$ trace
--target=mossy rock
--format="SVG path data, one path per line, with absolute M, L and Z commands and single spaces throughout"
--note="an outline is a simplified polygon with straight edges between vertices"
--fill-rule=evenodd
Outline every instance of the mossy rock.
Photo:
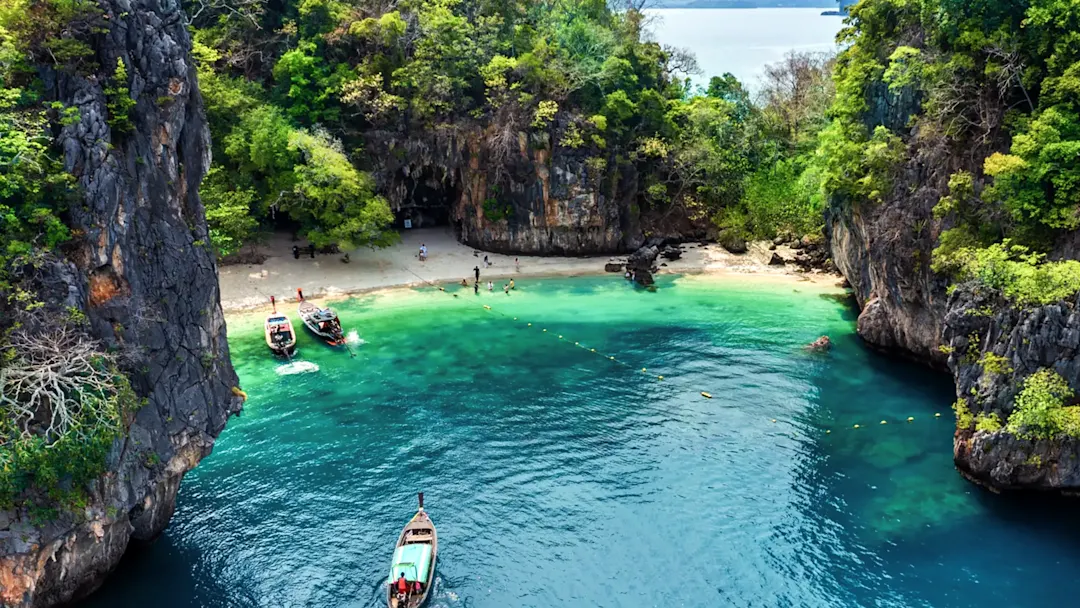
M 729 230 L 719 232 L 718 239 L 719 244 L 727 251 L 734 254 L 742 254 L 748 252 L 748 245 L 745 238 L 733 231 Z

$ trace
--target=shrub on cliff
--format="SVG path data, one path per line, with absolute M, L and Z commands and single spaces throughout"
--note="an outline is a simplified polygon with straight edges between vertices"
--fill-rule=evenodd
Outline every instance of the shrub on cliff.
M 998 291 L 1019 306 L 1034 306 L 1047 305 L 1071 298 L 1080 293 L 1080 262 L 1072 260 L 1046 262 L 1044 255 L 1031 252 L 1029 248 L 1013 244 L 1007 239 L 1003 242 L 984 247 L 962 247 L 950 252 L 940 248 L 935 251 L 933 269 L 940 272 L 951 272 L 958 281 L 972 281 L 983 287 Z
M 1014 410 L 1007 421 L 1006 430 L 1021 438 L 1030 439 L 1054 439 L 1063 436 L 1080 437 L 1080 406 L 1065 406 L 1066 401 L 1073 397 L 1074 393 L 1065 379 L 1054 371 L 1047 369 L 1041 369 L 1025 379 L 1022 389 L 1015 399 Z
M 50 502 L 62 506 L 72 506 L 80 501 L 87 484 L 105 472 L 106 457 L 115 440 L 123 431 L 127 416 L 137 407 L 137 400 L 112 356 L 102 351 L 73 320 L 53 327 L 38 327 L 32 330 L 21 325 L 9 334 L 0 356 L 3 360 L 0 370 L 0 509 L 9 508 L 29 497 L 33 505 L 39 508 Z M 33 497 L 43 494 L 48 500 Z

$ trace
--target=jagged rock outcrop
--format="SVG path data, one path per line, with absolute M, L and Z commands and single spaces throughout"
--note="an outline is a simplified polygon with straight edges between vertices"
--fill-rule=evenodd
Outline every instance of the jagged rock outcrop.
M 591 255 L 634 251 L 644 243 L 644 234 L 666 234 L 680 239 L 715 237 L 715 231 L 706 217 L 693 222 L 681 212 L 654 216 L 641 212 L 638 176 L 632 164 L 617 163 L 615 154 L 553 145 L 547 135 L 514 132 L 508 145 L 506 133 L 498 137 L 491 126 L 466 124 L 440 127 L 424 134 L 405 137 L 384 132 L 370 134 L 367 145 L 380 191 L 386 192 L 399 221 L 409 220 L 413 227 L 449 223 L 463 243 L 483 250 L 509 254 L 556 255 Z
M 1066 302 L 1027 309 L 1016 308 L 996 295 L 961 286 L 950 298 L 944 333 L 950 352 L 948 363 L 956 381 L 957 395 L 973 414 L 995 414 L 1004 422 L 1013 411 L 1015 398 L 1025 378 L 1043 368 L 1053 369 L 1075 387 L 1080 380 L 1080 314 L 1076 308 L 1079 302 Z M 1051 440 L 1025 440 L 1003 430 L 992 432 L 963 428 L 957 431 L 954 440 L 954 459 L 960 471 L 971 480 L 993 489 L 1031 489 L 1080 492 L 1080 440 L 1067 438 Z M 1000 358 L 994 366 L 985 364 L 986 352 Z
M 183 13 L 175 0 L 101 0 L 109 30 L 91 41 L 99 68 L 89 73 L 46 72 L 46 96 L 79 109 L 80 121 L 63 129 L 60 140 L 67 169 L 76 177 L 82 196 L 68 214 L 76 236 L 65 261 L 56 261 L 41 296 L 53 306 L 73 306 L 86 312 L 93 336 L 123 355 L 135 394 L 146 401 L 133 417 L 127 436 L 115 443 L 108 458 L 108 472 L 93 488 L 85 509 L 42 524 L 23 511 L 0 513 L 0 604 L 8 606 L 50 606 L 79 598 L 97 588 L 119 560 L 131 541 L 153 540 L 169 523 L 181 477 L 208 454 L 230 415 L 238 413 L 242 400 L 233 393 L 238 380 L 230 363 L 213 254 L 197 189 L 209 163 L 209 138 L 190 55 L 191 44 Z M 131 115 L 134 131 L 120 134 L 110 127 L 104 83 L 122 57 L 130 76 L 130 94 L 138 102 Z

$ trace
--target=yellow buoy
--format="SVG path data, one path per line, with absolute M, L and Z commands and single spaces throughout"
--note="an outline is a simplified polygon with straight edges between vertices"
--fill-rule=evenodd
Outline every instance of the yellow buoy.
M 563 336 L 561 335 L 558 336 L 559 339 L 563 339 Z
M 853 428 L 856 429 L 860 428 L 860 426 L 859 424 L 855 424 L 854 423 Z
M 907 420 L 907 422 L 912 422 L 914 421 L 914 417 L 908 417 Z
M 595 348 L 593 348 L 589 350 L 591 351 L 589 352 L 593 352 L 593 353 L 597 352 Z
M 643 372 L 647 372 L 647 369 L 643 367 L 641 371 Z
M 579 346 L 580 345 L 579 342 L 575 342 L 575 346 Z
M 826 430 L 826 432 L 825 430 L 826 434 L 831 434 L 831 430 Z
M 661 374 L 659 377 L 658 375 L 658 380 L 662 381 L 664 378 Z
M 615 359 L 615 357 L 613 356 L 609 356 L 609 359 L 614 361 Z
M 533 325 L 530 323 L 528 323 L 527 326 L 530 327 Z
M 519 319 L 516 317 L 514 317 L 513 320 L 515 320 L 515 321 Z
M 778 421 L 775 419 L 771 419 L 772 424 L 773 423 L 775 423 Z
M 935 417 L 939 417 L 942 415 L 939 413 L 935 413 Z
M 711 399 L 712 397 L 712 395 L 710 393 L 706 392 L 701 392 L 701 395 L 706 398 Z
M 544 332 L 547 332 L 547 330 L 545 329 L 541 330 Z

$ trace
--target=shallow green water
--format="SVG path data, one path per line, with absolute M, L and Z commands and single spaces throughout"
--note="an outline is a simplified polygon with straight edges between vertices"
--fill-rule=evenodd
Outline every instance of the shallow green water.
M 414 492 L 423 489 L 441 541 L 434 606 L 503 607 L 590 606 L 1001 606 L 1070 605 L 1080 590 L 1080 530 L 1061 505 L 1022 503 L 983 493 L 960 479 L 951 464 L 952 386 L 946 377 L 869 353 L 854 336 L 854 313 L 835 290 L 804 284 L 692 277 L 662 279 L 656 294 L 634 289 L 617 277 L 522 281 L 513 295 L 461 291 L 459 299 L 428 288 L 351 299 L 338 305 L 344 324 L 363 337 L 355 359 L 300 334 L 301 358 L 322 368 L 314 374 L 283 376 L 265 351 L 258 317 L 230 318 L 230 345 L 248 400 L 243 416 L 232 420 L 211 456 L 185 479 L 173 524 L 156 544 L 132 554 L 90 606 L 378 606 L 395 536 L 415 508 Z M 826 333 L 836 345 L 827 355 L 810 354 L 801 347 Z

